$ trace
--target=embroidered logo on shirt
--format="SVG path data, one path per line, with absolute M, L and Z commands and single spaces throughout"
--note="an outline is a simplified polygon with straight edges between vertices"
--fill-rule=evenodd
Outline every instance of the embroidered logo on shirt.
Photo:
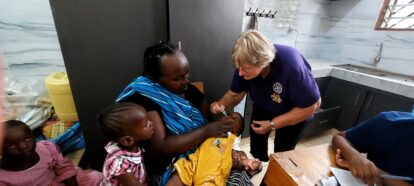
M 281 94 L 283 89 L 282 88 L 282 87 L 281 83 L 277 82 L 275 83 L 274 83 L 273 87 L 273 91 L 277 94 Z
M 271 96 L 272 101 L 277 103 L 281 103 L 282 101 L 282 99 L 280 95 L 282 92 L 283 91 L 281 83 L 277 82 L 275 83 L 274 83 L 273 87 L 273 91 L 274 91 Z
M 276 102 L 277 103 L 281 103 L 282 101 L 282 99 L 280 95 L 275 93 L 274 92 L 271 96 L 272 101 Z

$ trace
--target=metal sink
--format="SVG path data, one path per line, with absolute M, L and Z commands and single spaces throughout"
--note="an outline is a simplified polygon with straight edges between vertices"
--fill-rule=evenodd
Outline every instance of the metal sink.
M 342 69 L 350 70 L 351 71 L 358 72 L 363 74 L 367 74 L 379 77 L 387 78 L 391 79 L 398 80 L 406 82 L 414 82 L 414 76 L 410 76 L 398 74 L 377 69 L 364 67 L 352 65 L 353 64 L 346 64 L 342 65 L 334 65 L 334 67 Z

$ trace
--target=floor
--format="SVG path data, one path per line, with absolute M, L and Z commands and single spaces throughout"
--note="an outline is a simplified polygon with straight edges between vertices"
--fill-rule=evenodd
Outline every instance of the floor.
M 318 135 L 303 139 L 297 144 L 296 149 L 304 148 L 321 144 L 326 143 L 330 143 L 332 138 L 338 131 L 334 129 L 333 129 L 326 131 Z M 268 164 L 267 162 L 264 162 L 262 171 L 253 177 L 252 181 L 255 186 L 261 185 L 260 184 L 266 172 Z M 66 156 L 69 159 L 76 165 L 78 164 L 83 154 L 84 150 L 80 150 Z M 241 146 L 242 150 L 246 152 L 247 155 L 251 157 L 249 153 L 250 151 L 249 138 L 243 138 L 241 142 Z M 268 143 L 269 150 L 273 149 L 273 144 L 274 134 L 271 134 Z M 269 153 L 271 153 L 270 150 Z
M 78 165 L 80 160 L 81 160 L 82 156 L 84 152 L 84 149 L 80 149 L 82 150 L 79 150 L 65 156 L 67 158 L 71 160 L 74 165 Z

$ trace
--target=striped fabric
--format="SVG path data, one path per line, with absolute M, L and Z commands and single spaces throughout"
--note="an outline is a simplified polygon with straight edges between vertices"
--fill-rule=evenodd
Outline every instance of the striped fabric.
M 136 179 L 144 185 L 147 185 L 145 169 L 144 165 L 143 160 L 142 152 L 140 148 L 138 148 L 138 152 L 129 152 L 118 147 L 116 143 L 110 141 L 105 147 L 105 149 L 108 153 L 104 165 L 103 172 L 104 176 L 104 180 L 102 181 L 101 186 L 107 186 L 118 185 L 118 181 L 114 178 L 123 174 L 129 173 L 133 174 Z
M 227 181 L 226 186 L 253 186 L 253 184 L 250 179 L 246 172 L 247 171 L 232 170 L 230 173 L 230 175 Z
M 84 136 L 80 127 L 80 123 L 78 122 L 74 124 L 74 125 L 61 135 L 54 139 L 50 140 L 51 141 L 57 145 L 58 145 L 63 155 L 64 154 L 65 155 L 75 151 L 79 149 L 85 148 Z
M 172 134 L 182 134 L 204 126 L 207 122 L 199 110 L 192 106 L 190 102 L 179 96 L 169 91 L 157 83 L 153 82 L 146 77 L 142 76 L 137 78 L 123 90 L 119 96 L 116 101 L 118 102 L 123 100 L 127 98 L 137 92 L 148 98 L 158 104 L 161 108 L 166 126 Z
M 203 116 L 199 110 L 192 106 L 190 102 L 179 96 L 169 91 L 157 83 L 152 82 L 151 80 L 144 76 L 140 76 L 127 86 L 121 93 L 116 100 L 116 102 L 124 100 L 130 96 L 137 92 L 153 101 L 158 104 L 161 108 L 166 127 L 173 134 L 177 135 L 187 133 L 194 130 L 202 127 L 207 124 L 207 120 Z M 164 185 L 169 178 L 172 173 L 173 168 L 172 163 L 163 175 L 160 185 Z M 196 147 L 193 147 L 192 149 L 183 154 L 182 154 L 175 158 L 176 160 L 184 156 L 187 156 L 195 151 Z

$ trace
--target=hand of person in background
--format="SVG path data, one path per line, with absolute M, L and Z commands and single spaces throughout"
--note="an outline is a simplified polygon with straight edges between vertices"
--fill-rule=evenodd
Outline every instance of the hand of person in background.
M 255 133 L 260 134 L 265 134 L 271 131 L 272 127 L 269 120 L 264 120 L 266 121 L 253 121 L 253 124 L 252 122 L 251 127 Z
M 212 122 L 203 127 L 206 135 L 206 137 L 228 137 L 228 136 L 227 132 L 231 130 L 231 125 L 232 121 L 230 120 L 221 120 L 213 122 Z
M 214 103 L 210 104 L 210 110 L 213 114 L 217 114 L 225 111 L 225 106 L 219 102 L 212 102 Z
M 339 149 L 337 149 L 336 152 L 335 156 L 336 164 L 340 167 L 346 169 L 348 169 L 349 171 L 350 165 L 349 167 L 349 162 L 343 158 L 341 154 L 341 150 Z
M 348 159 L 344 159 L 341 154 L 341 150 L 337 148 L 335 159 L 336 157 L 336 162 L 339 167 L 345 168 L 350 170 L 353 176 L 354 176 L 360 180 L 365 184 L 369 185 L 378 184 L 382 185 L 382 181 L 380 177 L 380 173 L 381 173 L 380 169 L 377 168 L 374 163 L 361 154 L 352 156 Z

